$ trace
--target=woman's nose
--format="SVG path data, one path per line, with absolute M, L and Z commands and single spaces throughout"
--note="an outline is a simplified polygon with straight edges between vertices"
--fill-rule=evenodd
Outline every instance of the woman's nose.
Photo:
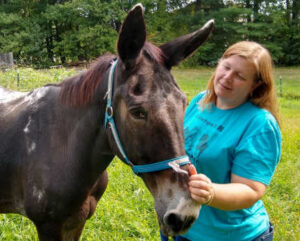
M 231 80 L 233 78 L 234 74 L 235 73 L 231 70 L 230 70 L 226 71 L 226 72 L 224 76 L 224 79 L 229 80 Z

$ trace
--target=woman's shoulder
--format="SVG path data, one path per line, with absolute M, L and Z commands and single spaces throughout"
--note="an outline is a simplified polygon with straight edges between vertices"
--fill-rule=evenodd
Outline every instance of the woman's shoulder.
M 276 124 L 277 124 L 277 122 L 275 118 L 267 109 L 261 108 L 257 106 L 250 102 L 249 103 L 249 107 L 252 111 L 254 115 L 253 116 L 253 120 L 251 121 L 266 122 L 270 122 Z
M 199 106 L 200 101 L 203 99 L 206 93 L 206 91 L 201 91 L 203 92 L 199 92 L 196 96 L 194 96 L 188 105 L 187 111 L 196 107 Z
M 248 117 L 249 122 L 248 126 L 253 132 L 275 132 L 280 133 L 280 129 L 278 124 L 274 116 L 267 110 L 259 107 L 249 102 L 248 101 L 248 105 L 246 114 Z
M 196 102 L 198 105 L 199 101 L 200 101 L 205 97 L 206 93 L 206 91 L 202 91 L 198 93 L 192 100 L 192 102 Z
M 201 100 L 205 95 L 205 93 L 207 92 L 203 91 L 199 93 L 194 97 L 193 98 L 187 107 L 185 114 L 185 121 L 195 116 L 195 113 L 199 113 L 200 107 L 199 109 L 199 104 Z

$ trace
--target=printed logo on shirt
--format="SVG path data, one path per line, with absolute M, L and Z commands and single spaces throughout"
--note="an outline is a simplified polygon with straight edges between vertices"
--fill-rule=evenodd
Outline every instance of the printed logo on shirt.
M 219 125 L 218 127 L 218 125 L 211 122 L 207 120 L 200 116 L 198 116 L 198 120 L 199 119 L 205 124 L 214 128 L 220 132 L 222 132 L 224 130 L 224 126 L 223 125 Z
M 199 150 L 199 154 L 200 154 L 207 148 L 208 144 L 207 144 L 209 137 L 207 134 L 204 134 L 201 138 L 196 148 Z
M 224 128 L 225 127 L 221 125 L 216 129 L 220 132 L 222 132 Z
M 188 128 L 184 128 L 184 134 L 185 138 L 191 138 L 197 134 L 195 131 L 194 133 Z

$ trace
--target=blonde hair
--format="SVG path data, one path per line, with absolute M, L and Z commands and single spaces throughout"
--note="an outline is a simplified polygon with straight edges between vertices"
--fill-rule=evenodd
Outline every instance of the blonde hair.
M 273 63 L 269 51 L 261 45 L 255 42 L 247 41 L 242 41 L 237 43 L 230 46 L 224 53 L 221 58 L 221 60 L 229 57 L 235 55 L 246 58 L 249 61 L 255 65 L 256 71 L 256 82 L 261 82 L 259 86 L 253 91 L 249 99 L 252 103 L 259 107 L 267 110 L 274 116 L 279 124 L 279 108 L 278 108 L 276 92 L 273 77 Z M 214 90 L 214 84 L 215 72 L 209 81 L 206 89 L 207 93 L 201 104 L 202 108 L 210 103 L 216 103 L 217 97 Z

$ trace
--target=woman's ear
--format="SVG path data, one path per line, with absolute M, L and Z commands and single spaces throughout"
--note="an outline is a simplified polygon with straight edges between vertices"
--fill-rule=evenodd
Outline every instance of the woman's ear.
M 261 85 L 263 84 L 263 81 L 261 80 L 257 81 L 256 80 L 253 84 L 252 88 L 251 93 Z

